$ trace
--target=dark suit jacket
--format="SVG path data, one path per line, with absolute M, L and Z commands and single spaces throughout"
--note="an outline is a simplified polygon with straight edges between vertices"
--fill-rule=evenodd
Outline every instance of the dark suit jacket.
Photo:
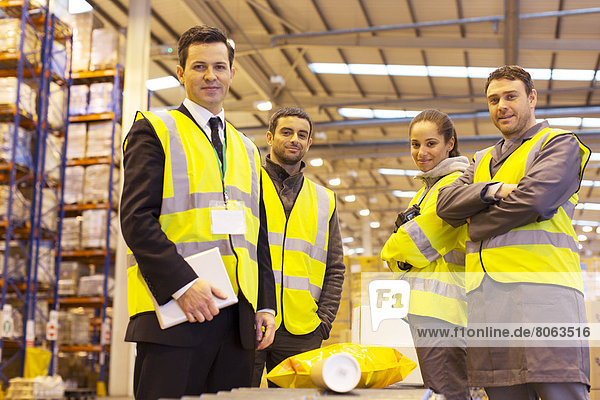
M 143 276 L 155 298 L 162 305 L 171 299 L 172 294 L 197 277 L 182 257 L 177 252 L 174 243 L 169 240 L 161 229 L 158 219 L 160 215 L 162 196 L 165 155 L 158 136 L 149 122 L 142 118 L 134 123 L 126 138 L 127 144 L 123 157 L 124 183 L 121 204 L 121 223 L 123 235 L 128 246 L 133 251 Z M 211 333 L 211 322 L 197 323 L 184 323 L 162 331 L 154 312 L 147 312 L 130 319 L 125 338 L 126 341 L 147 342 L 178 346 L 193 346 L 198 344 Z M 261 192 L 260 201 L 260 218 L 261 224 L 257 248 L 258 254 L 259 277 L 258 309 L 276 309 L 275 288 L 268 243 L 265 210 Z M 239 296 L 239 327 L 242 346 L 247 349 L 253 349 L 255 345 L 254 314 L 252 307 L 240 291 Z M 177 110 L 193 120 L 192 116 L 182 104 Z M 236 162 L 232 160 L 226 163 L 231 168 L 235 168 Z

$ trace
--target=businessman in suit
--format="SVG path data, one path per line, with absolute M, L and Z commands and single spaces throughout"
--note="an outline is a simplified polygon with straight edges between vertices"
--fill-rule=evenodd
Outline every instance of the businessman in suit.
M 224 118 L 223 102 L 235 74 L 233 66 L 234 51 L 221 31 L 207 26 L 196 26 L 183 33 L 178 42 L 179 63 L 176 74 L 185 88 L 186 98 L 178 109 L 165 112 L 138 112 L 135 121 L 124 142 L 124 184 L 121 203 L 121 222 L 123 235 L 128 246 L 128 300 L 130 320 L 125 340 L 137 343 L 134 377 L 135 397 L 141 400 L 196 395 L 250 385 L 255 349 L 264 349 L 272 342 L 275 329 L 275 289 L 267 237 L 265 212 L 260 183 L 260 156 L 253 142 L 236 130 Z M 218 310 L 213 297 L 224 298 L 224 292 L 198 277 L 184 259 L 188 256 L 218 246 L 231 282 L 239 300 L 237 304 Z M 155 315 L 151 295 L 161 305 L 175 298 L 187 317 L 187 322 L 162 330 Z M 227 223 L 223 223 L 223 215 L 227 216 Z

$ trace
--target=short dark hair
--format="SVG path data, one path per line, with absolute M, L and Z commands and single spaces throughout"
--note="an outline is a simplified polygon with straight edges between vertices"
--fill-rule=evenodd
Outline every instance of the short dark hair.
M 439 134 L 444 137 L 445 143 L 449 142 L 451 138 L 454 138 L 454 145 L 449 154 L 449 157 L 456 157 L 460 155 L 458 148 L 458 140 L 456 131 L 452 121 L 448 115 L 436 109 L 426 109 L 413 118 L 409 126 L 409 137 L 414 125 L 419 122 L 426 122 L 426 121 L 434 123 L 437 127 Z
M 193 44 L 214 43 L 224 43 L 227 47 L 228 51 L 229 67 L 231 68 L 233 64 L 235 50 L 228 41 L 224 33 L 218 28 L 205 25 L 199 25 L 191 28 L 184 32 L 180 37 L 178 41 L 178 52 L 179 64 L 184 70 L 187 59 L 189 47 Z
M 497 69 L 491 73 L 488 77 L 485 87 L 486 94 L 490 83 L 494 80 L 504 79 L 513 80 L 519 80 L 524 83 L 527 95 L 531 94 L 531 93 L 534 88 L 534 84 L 530 74 L 521 67 L 517 65 L 506 65 Z
M 311 135 L 313 127 L 312 121 L 308 115 L 305 111 L 299 108 L 295 107 L 283 107 L 278 110 L 271 116 L 269 124 L 269 131 L 274 134 L 276 129 L 278 120 L 283 117 L 296 117 L 307 120 L 309 124 L 310 128 L 309 133 L 309 139 Z

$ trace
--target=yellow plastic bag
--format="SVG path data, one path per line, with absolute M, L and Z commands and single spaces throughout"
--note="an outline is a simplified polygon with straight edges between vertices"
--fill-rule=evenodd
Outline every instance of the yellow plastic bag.
M 50 351 L 41 348 L 27 347 L 25 353 L 24 378 L 34 378 L 40 376 L 44 376 L 48 374 L 48 368 L 50 363 L 51 355 L 52 355 Z
M 343 352 L 349 353 L 356 358 L 361 368 L 361 378 L 356 388 L 383 388 L 402 380 L 415 369 L 417 364 L 403 355 L 395 349 L 388 347 L 366 345 L 350 343 L 342 343 L 328 346 L 292 356 L 283 361 L 269 372 L 266 378 L 279 386 L 285 388 L 316 388 L 311 380 L 310 373 L 311 368 L 314 363 L 333 354 Z

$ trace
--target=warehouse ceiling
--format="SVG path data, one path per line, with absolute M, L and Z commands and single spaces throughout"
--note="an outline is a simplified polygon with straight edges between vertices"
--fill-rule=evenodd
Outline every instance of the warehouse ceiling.
M 307 174 L 318 182 L 337 191 L 343 236 L 349 253 L 361 252 L 377 254 L 391 233 L 396 214 L 408 205 L 410 193 L 419 189 L 420 183 L 410 176 L 416 169 L 409 154 L 407 126 L 412 112 L 435 107 L 453 116 L 459 137 L 459 147 L 469 158 L 477 150 L 495 143 L 500 137 L 490 120 L 484 95 L 485 69 L 507 64 L 520 64 L 533 72 L 538 95 L 537 118 L 552 118 L 552 124 L 574 130 L 595 152 L 600 150 L 600 106 L 600 92 L 596 73 L 600 68 L 600 10 L 596 0 L 292 0 L 152 0 L 152 57 L 150 79 L 175 73 L 177 37 L 195 24 L 209 24 L 222 28 L 235 42 L 237 72 L 226 105 L 226 118 L 264 147 L 269 114 L 282 105 L 303 107 L 316 123 L 312 147 L 306 159 L 323 158 L 323 165 L 307 167 Z M 600 160 L 588 164 L 579 199 L 587 208 L 576 210 L 577 233 L 588 237 L 582 241 L 582 256 L 598 255 L 600 210 L 600 176 Z M 129 0 L 88 0 L 102 21 L 125 32 Z M 150 108 L 177 106 L 183 100 L 184 90 L 180 87 L 152 92 Z M 311 63 L 334 63 L 358 73 L 324 73 L 311 70 Z M 257 104 L 266 101 L 273 103 L 273 111 L 258 111 Z M 381 168 L 394 169 L 395 175 L 382 174 Z M 359 117 L 349 117 L 347 112 L 358 113 Z M 459 75 L 469 71 L 469 77 Z

